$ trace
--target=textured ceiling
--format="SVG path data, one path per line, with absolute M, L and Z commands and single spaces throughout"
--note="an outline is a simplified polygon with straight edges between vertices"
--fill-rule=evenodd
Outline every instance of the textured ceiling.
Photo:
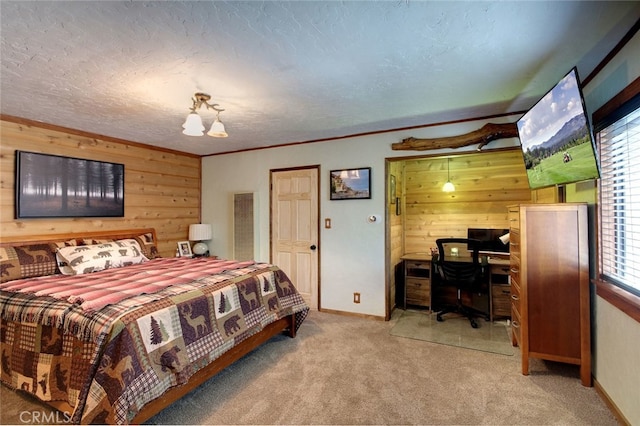
M 85 1 L 5 1 L 0 2 L 1 36 L 0 113 L 201 155 L 315 140 L 525 110 L 576 64 L 582 78 L 586 77 L 640 17 L 640 2 L 585 1 L 503 1 L 499 2 L 427 1 L 238 1 L 169 1 L 157 2 Z M 228 139 L 182 136 L 181 129 L 195 91 L 207 92 L 225 111 L 220 114 L 229 134 Z M 201 110 L 206 126 L 215 118 L 214 111 Z

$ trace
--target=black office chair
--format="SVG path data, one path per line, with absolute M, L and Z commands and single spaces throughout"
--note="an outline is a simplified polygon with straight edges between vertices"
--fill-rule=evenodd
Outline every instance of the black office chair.
M 442 285 L 456 287 L 456 305 L 447 306 L 437 313 L 437 321 L 443 321 L 442 316 L 447 313 L 456 312 L 468 318 L 472 327 L 477 329 L 478 325 L 474 318 L 483 317 L 488 321 L 490 319 L 489 314 L 463 304 L 462 292 L 472 292 L 479 293 L 488 291 L 485 281 L 484 265 L 480 261 L 478 250 L 479 241 L 465 238 L 446 238 L 436 240 L 438 251 L 438 258 L 435 264 Z

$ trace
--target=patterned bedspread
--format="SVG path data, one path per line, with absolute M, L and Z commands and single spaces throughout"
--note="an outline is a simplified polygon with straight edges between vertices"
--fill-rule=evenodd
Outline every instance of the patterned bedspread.
M 167 258 L 122 268 L 133 279 L 143 277 L 145 283 L 165 280 L 171 275 L 172 285 L 154 293 L 133 296 L 97 310 L 82 309 L 83 298 L 76 299 L 74 303 L 50 296 L 38 297 L 33 294 L 1 290 L 0 295 L 1 316 L 0 345 L 0 378 L 9 386 L 28 391 L 44 401 L 67 401 L 74 409 L 71 420 L 76 423 L 128 423 L 146 403 L 158 397 L 171 387 L 185 383 L 194 374 L 234 346 L 276 320 L 292 314 L 296 314 L 296 329 L 302 323 L 309 310 L 289 279 L 277 266 L 257 263 L 244 263 L 234 270 L 213 259 Z M 95 273 L 84 277 L 99 280 L 108 270 Z M 176 278 L 180 269 L 187 271 L 188 279 Z M 33 279 L 41 285 L 46 278 Z

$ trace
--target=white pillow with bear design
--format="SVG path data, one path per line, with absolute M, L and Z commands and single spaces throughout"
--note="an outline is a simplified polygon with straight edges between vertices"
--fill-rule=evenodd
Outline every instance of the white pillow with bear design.
M 61 272 L 66 275 L 76 275 L 90 273 L 112 268 L 116 268 L 145 262 L 149 260 L 144 255 L 138 243 L 135 239 L 126 239 L 97 244 L 68 247 L 62 247 L 58 249 L 56 255 L 59 267 Z

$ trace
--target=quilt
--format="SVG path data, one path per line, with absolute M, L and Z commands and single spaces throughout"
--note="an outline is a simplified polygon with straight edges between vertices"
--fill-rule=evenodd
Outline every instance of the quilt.
M 309 309 L 285 273 L 275 265 L 255 263 L 241 265 L 236 269 L 218 268 L 214 259 L 177 259 L 159 259 L 126 268 L 133 277 L 137 268 L 157 262 L 166 266 L 158 269 L 146 268 L 144 277 L 157 273 L 159 281 L 167 270 L 177 270 L 187 265 L 192 274 L 188 280 L 173 284 L 155 293 L 135 295 L 96 310 L 84 310 L 81 306 L 85 299 L 79 298 L 72 304 L 67 299 L 3 290 L 0 294 L 0 379 L 12 388 L 22 389 L 45 401 L 66 401 L 74 408 L 73 413 L 66 413 L 74 423 L 128 423 L 145 404 L 160 396 L 171 387 L 186 383 L 194 374 L 240 342 L 263 329 L 268 324 L 289 315 L 296 315 L 296 330 L 308 314 Z M 107 270 L 90 275 L 97 278 Z

